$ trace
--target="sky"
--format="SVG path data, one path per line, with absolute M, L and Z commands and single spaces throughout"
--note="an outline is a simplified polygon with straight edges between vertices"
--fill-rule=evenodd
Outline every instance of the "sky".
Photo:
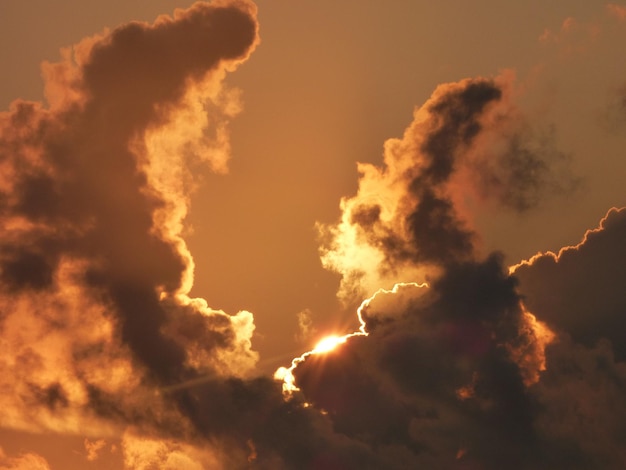
M 483 469 L 624 468 L 626 464 L 626 299 L 626 196 L 624 192 L 626 133 L 626 3 L 593 1 L 514 2 L 480 1 L 313 2 L 133 0 L 91 4 L 71 0 L 0 3 L 0 410 L 0 469 L 325 469 L 382 468 Z

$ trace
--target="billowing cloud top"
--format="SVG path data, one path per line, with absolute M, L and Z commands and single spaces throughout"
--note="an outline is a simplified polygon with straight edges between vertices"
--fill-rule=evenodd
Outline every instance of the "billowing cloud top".
M 562 329 L 578 342 L 592 347 L 602 338 L 610 340 L 618 360 L 626 359 L 626 332 L 622 327 L 624 313 L 626 309 L 626 298 L 620 294 L 626 278 L 626 247 L 624 243 L 626 236 L 626 208 L 612 208 L 601 221 L 598 228 L 588 231 L 579 245 L 562 248 L 558 254 L 550 252 L 538 254 L 529 260 L 521 263 L 513 268 L 514 275 L 520 280 L 520 290 L 529 308 L 550 324 Z
M 414 119 L 401 139 L 390 139 L 385 143 L 384 165 L 359 164 L 360 179 L 358 194 L 342 200 L 342 220 L 335 226 L 320 226 L 326 244 L 322 249 L 322 260 L 325 266 L 340 273 L 343 278 L 340 295 L 345 298 L 371 294 L 379 288 L 390 288 L 395 282 L 424 280 L 447 264 L 476 257 L 477 235 L 471 226 L 464 200 L 471 195 L 480 202 L 488 201 L 499 206 L 518 211 L 524 211 L 536 206 L 547 192 L 572 185 L 573 180 L 555 170 L 566 158 L 549 139 L 541 138 L 514 102 L 515 76 L 508 71 L 495 79 L 470 79 L 455 83 L 440 85 L 426 103 L 415 111 Z

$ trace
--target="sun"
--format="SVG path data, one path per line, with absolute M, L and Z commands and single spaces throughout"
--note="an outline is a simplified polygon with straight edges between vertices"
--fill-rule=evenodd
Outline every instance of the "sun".
M 330 335 L 320 340 L 312 351 L 314 353 L 319 353 L 321 354 L 329 352 L 335 349 L 337 346 L 346 342 L 347 338 L 346 336 L 342 336 Z

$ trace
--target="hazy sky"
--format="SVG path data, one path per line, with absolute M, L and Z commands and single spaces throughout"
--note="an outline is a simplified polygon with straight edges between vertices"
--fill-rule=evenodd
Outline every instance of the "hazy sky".
M 2 325 L 0 406 L 11 411 L 0 422 L 0 468 L 224 468 L 366 468 L 501 468 L 512 458 L 520 468 L 623 468 L 625 407 L 596 405 L 626 401 L 624 253 L 626 150 L 626 5 L 622 2 L 397 1 L 393 2 L 305 1 L 204 2 L 171 18 L 154 19 L 195 2 L 140 0 L 97 3 L 37 1 L 0 3 L 1 125 L 0 129 L 2 242 L 0 250 Z M 379 289 L 392 289 L 397 282 L 430 284 L 379 295 L 364 312 L 370 335 L 352 337 L 325 361 L 313 355 L 293 372 L 302 391 L 286 402 L 271 374 L 329 334 L 346 335 L 360 328 L 357 307 Z M 595 423 L 592 431 L 577 427 L 578 412 Z M 508 268 L 538 255 L 515 270 L 519 286 L 508 277 Z M 570 371 L 574 365 L 585 378 L 575 384 Z M 154 410 L 140 398 L 154 395 Z M 274 438 L 266 437 L 272 426 L 282 429 Z

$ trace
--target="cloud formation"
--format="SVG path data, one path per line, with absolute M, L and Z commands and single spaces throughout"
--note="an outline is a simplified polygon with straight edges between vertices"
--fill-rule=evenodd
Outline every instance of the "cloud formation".
M 626 249 L 624 242 L 626 235 L 626 208 L 611 208 L 601 221 L 598 228 L 587 231 L 579 245 L 562 248 L 558 253 L 547 252 L 538 254 L 514 267 L 514 276 L 520 280 L 519 289 L 527 306 L 549 324 L 566 332 L 577 342 L 593 348 L 600 339 L 610 340 L 618 360 L 626 360 L 626 334 L 622 328 L 626 305 L 623 288 L 626 278 Z
M 38 432 L 87 436 L 84 461 L 98 461 L 103 440 L 119 446 L 124 468 L 327 468 L 339 461 L 362 466 L 377 465 L 378 457 L 366 445 L 334 431 L 332 424 L 319 410 L 306 406 L 298 396 L 286 401 L 280 384 L 269 377 L 250 377 L 257 357 L 250 344 L 254 326 L 251 312 L 230 315 L 210 308 L 204 300 L 188 297 L 193 279 L 193 261 L 181 235 L 194 183 L 190 168 L 203 161 L 216 171 L 225 171 L 228 152 L 226 123 L 238 111 L 237 94 L 221 85 L 224 75 L 246 59 L 258 42 L 255 6 L 246 1 L 197 3 L 191 8 L 158 18 L 153 24 L 132 23 L 83 41 L 65 53 L 65 62 L 44 65 L 48 105 L 17 100 L 0 118 L 2 240 L 0 244 L 0 324 L 3 340 L 0 346 L 0 405 L 5 411 L 0 418 L 2 428 Z M 28 454 L 19 460 L 39 458 Z
M 621 327 L 626 309 L 623 300 L 625 254 L 623 248 L 626 208 L 611 208 L 597 229 L 588 231 L 579 245 L 564 248 L 558 253 L 542 253 L 506 271 L 496 253 L 485 259 L 448 264 L 430 286 L 406 284 L 374 296 L 361 312 L 368 335 L 350 337 L 330 353 L 309 355 L 293 371 L 297 385 L 311 404 L 327 411 L 337 430 L 374 448 L 389 469 L 423 466 L 430 468 L 509 468 L 532 469 L 569 468 L 621 468 L 626 461 L 623 445 L 625 415 L 626 368 Z
M 228 120 L 239 111 L 238 93 L 222 84 L 225 74 L 247 59 L 259 41 L 255 7 L 245 0 L 196 4 L 150 24 L 132 23 L 83 41 L 65 52 L 64 62 L 44 65 L 48 105 L 17 100 L 0 118 L 0 409 L 0 426 L 11 429 L 84 436 L 84 459 L 95 463 L 109 450 L 129 469 L 327 469 L 478 468 L 487 469 L 622 468 L 626 461 L 621 438 L 626 431 L 626 368 L 620 324 L 623 311 L 625 209 L 614 209 L 578 246 L 538 256 L 508 271 L 500 253 L 482 253 L 468 202 L 521 213 L 535 208 L 549 193 L 569 188 L 572 180 L 560 170 L 567 157 L 555 147 L 551 132 L 536 128 L 515 104 L 518 91 L 512 73 L 440 85 L 416 114 L 402 138 L 386 141 L 383 166 L 360 164 L 357 195 L 341 200 L 342 214 L 338 224 L 321 226 L 323 264 L 343 276 L 339 294 L 346 299 L 369 297 L 358 312 L 363 329 L 323 351 L 303 356 L 291 369 L 298 388 L 285 395 L 278 380 L 253 375 L 257 354 L 250 347 L 255 324 L 249 311 L 230 315 L 189 296 L 193 280 L 193 260 L 182 236 L 194 182 L 191 168 L 202 162 L 218 173 L 228 170 Z M 2 468 L 49 468 L 47 461 L 32 453 L 10 458 L 0 450 Z M 299 318 L 302 338 L 311 333 L 310 316 L 304 310 Z
M 498 256 L 493 256 L 482 262 L 463 262 L 451 268 L 429 288 L 405 287 L 401 300 L 391 292 L 385 303 L 392 306 L 397 302 L 395 315 L 381 318 L 375 313 L 364 310 L 369 335 L 351 338 L 334 352 L 321 356 L 312 356 L 295 369 L 296 382 L 312 405 L 327 410 L 337 430 L 355 439 L 362 440 L 379 453 L 386 463 L 385 468 L 403 468 L 420 465 L 429 468 L 445 468 L 472 463 L 495 469 L 517 460 L 520 469 L 528 466 L 534 438 L 532 426 L 531 400 L 526 385 L 532 383 L 541 364 L 542 349 L 514 290 L 515 282 L 504 273 Z M 415 292 L 407 303 L 407 290 Z
M 415 110 L 414 119 L 401 139 L 390 139 L 385 143 L 384 164 L 380 167 L 369 164 L 358 164 L 360 176 L 357 195 L 341 200 L 342 220 L 336 225 L 319 226 L 323 237 L 322 259 L 324 266 L 342 275 L 341 298 L 369 296 L 380 288 L 391 288 L 395 282 L 428 280 L 429 275 L 451 262 L 474 259 L 478 237 L 471 225 L 471 215 L 464 202 L 471 196 L 479 203 L 521 212 L 534 208 L 547 194 L 569 188 L 574 181 L 561 169 L 568 158 L 555 147 L 550 135 L 533 128 L 514 102 L 516 92 L 513 73 L 505 73 L 495 79 L 469 79 L 456 83 L 440 85 L 426 103 Z
M 250 312 L 231 315 L 209 308 L 204 300 L 187 296 L 193 280 L 193 262 L 181 235 L 193 183 L 189 166 L 203 161 L 217 171 L 225 171 L 228 152 L 225 125 L 238 108 L 236 94 L 221 85 L 224 74 L 245 60 L 258 42 L 255 6 L 245 1 L 208 3 L 200 2 L 171 16 L 161 16 L 152 24 L 132 23 L 83 41 L 65 52 L 64 62 L 44 65 L 48 105 L 17 100 L 0 118 L 2 240 L 0 244 L 0 300 L 3 341 L 0 350 L 2 426 L 33 431 L 50 431 L 109 436 L 118 434 L 129 425 L 164 430 L 173 435 L 193 434 L 194 424 L 187 415 L 195 405 L 185 389 L 163 394 L 158 390 L 209 375 L 215 381 L 248 375 L 258 355 L 249 348 L 254 325 Z
M 497 80 L 475 79 L 439 87 L 429 101 L 418 110 L 403 139 L 387 142 L 384 168 L 362 164 L 358 195 L 342 200 L 343 217 L 337 226 L 327 228 L 332 243 L 323 254 L 326 264 L 344 275 L 341 295 L 366 291 L 374 285 L 402 281 L 391 290 L 377 292 L 359 311 L 365 334 L 349 335 L 330 352 L 307 354 L 295 362 L 291 372 L 306 401 L 326 412 L 338 432 L 367 445 L 387 468 L 483 468 L 487 469 L 620 468 L 626 461 L 622 447 L 625 379 L 620 326 L 626 309 L 621 305 L 624 261 L 622 251 L 624 210 L 612 209 L 597 230 L 588 232 L 581 246 L 563 249 L 559 255 L 539 255 L 509 272 L 498 253 L 481 254 L 459 190 L 481 195 L 501 206 L 524 212 L 534 204 L 510 204 L 510 190 L 524 201 L 540 201 L 551 167 L 549 159 L 559 151 L 530 152 L 528 141 L 506 130 L 526 128 L 510 103 L 505 104 L 506 89 Z M 494 174 L 510 176 L 504 188 L 489 186 Z M 410 282 L 426 279 L 429 286 Z M 529 170 L 517 174 L 518 165 Z

